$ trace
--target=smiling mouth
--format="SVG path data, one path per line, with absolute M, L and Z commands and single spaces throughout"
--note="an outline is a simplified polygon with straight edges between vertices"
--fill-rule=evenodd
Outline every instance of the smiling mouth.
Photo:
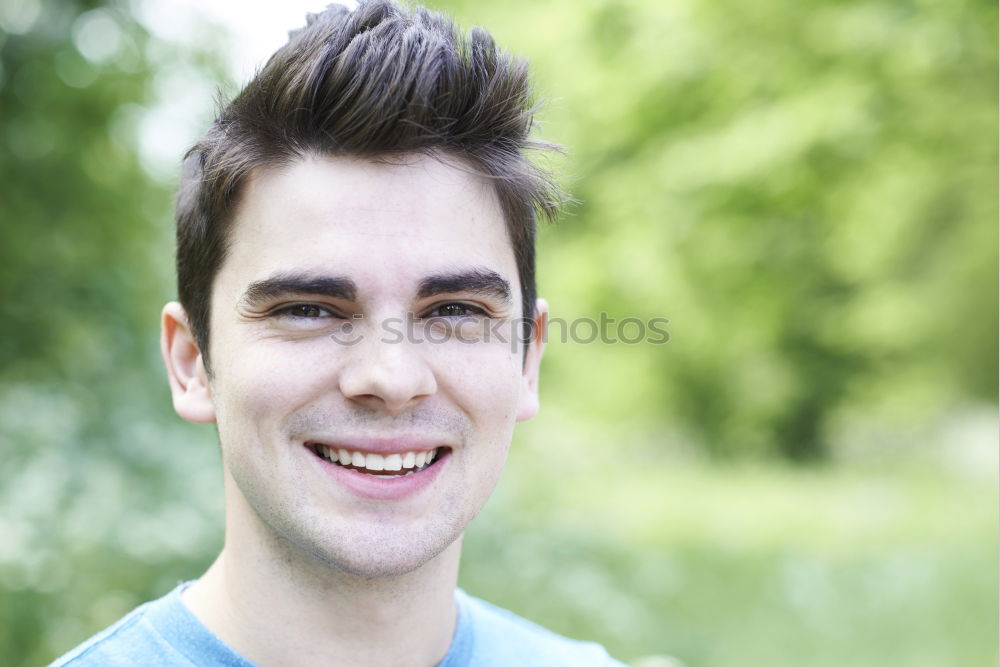
M 317 456 L 327 462 L 364 474 L 380 477 L 405 477 L 424 470 L 440 460 L 441 455 L 447 452 L 449 448 L 441 447 L 426 451 L 411 451 L 383 455 L 330 447 L 319 443 L 307 443 L 307 447 Z

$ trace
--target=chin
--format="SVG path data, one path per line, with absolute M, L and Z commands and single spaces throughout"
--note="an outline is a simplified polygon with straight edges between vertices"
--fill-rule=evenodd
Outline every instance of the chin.
M 461 536 L 460 532 L 449 539 L 433 540 L 411 536 L 407 539 L 399 540 L 385 539 L 375 535 L 369 535 L 364 538 L 351 541 L 351 545 L 345 549 L 343 544 L 330 545 L 324 548 L 316 549 L 313 555 L 326 567 L 356 577 L 369 579 L 402 577 L 419 569 L 440 555 Z

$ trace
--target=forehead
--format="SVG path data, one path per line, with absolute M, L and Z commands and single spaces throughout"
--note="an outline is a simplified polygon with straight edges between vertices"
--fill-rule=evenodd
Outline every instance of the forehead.
M 295 271 L 347 275 L 356 281 L 361 289 L 398 289 L 429 274 L 471 266 L 485 266 L 505 276 L 514 286 L 517 278 L 514 257 L 504 219 L 494 189 L 482 178 L 454 162 L 423 155 L 411 155 L 389 161 L 377 161 L 354 158 L 310 156 L 283 168 L 256 171 L 246 184 L 234 218 L 227 257 L 219 273 L 217 287 L 236 289 L 265 275 Z

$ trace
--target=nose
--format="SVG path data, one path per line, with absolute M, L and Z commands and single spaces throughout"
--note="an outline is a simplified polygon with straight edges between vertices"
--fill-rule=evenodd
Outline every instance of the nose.
M 394 414 L 403 412 L 436 392 L 437 386 L 434 374 L 419 348 L 419 343 L 406 340 L 382 340 L 376 336 L 362 342 L 352 349 L 339 375 L 339 387 L 344 396 L 351 400 L 371 408 Z

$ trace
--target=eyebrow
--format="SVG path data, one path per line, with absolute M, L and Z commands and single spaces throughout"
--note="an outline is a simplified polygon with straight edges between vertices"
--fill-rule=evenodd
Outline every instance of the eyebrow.
M 441 294 L 465 292 L 494 297 L 499 299 L 506 303 L 510 303 L 512 299 L 512 292 L 509 282 L 496 272 L 488 269 L 473 269 L 468 271 L 430 276 L 421 281 L 418 290 L 418 298 L 425 298 Z
M 357 296 L 357 286 L 350 278 L 335 276 L 320 276 L 298 273 L 283 273 L 250 283 L 239 301 L 250 306 L 292 294 L 322 295 L 347 301 L 355 301 Z M 421 281 L 418 288 L 418 298 L 426 298 L 442 294 L 459 293 L 471 293 L 494 297 L 509 304 L 513 297 L 509 282 L 496 272 L 488 269 L 473 269 L 454 273 L 440 274 L 429 276 Z
M 294 294 L 301 294 L 320 295 L 354 302 L 357 292 L 356 284 L 351 279 L 335 276 L 320 276 L 296 273 L 284 273 L 276 275 L 251 283 L 243 293 L 241 300 L 244 304 L 253 305 L 283 296 Z

